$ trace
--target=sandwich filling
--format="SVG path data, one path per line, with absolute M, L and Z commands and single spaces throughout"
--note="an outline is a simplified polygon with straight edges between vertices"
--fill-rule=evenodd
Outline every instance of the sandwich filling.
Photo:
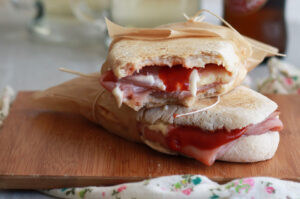
M 232 79 L 232 73 L 227 71 L 222 65 L 212 64 L 206 64 L 204 68 L 195 67 L 193 68 L 186 68 L 180 65 L 172 66 L 174 67 L 162 66 L 148 66 L 144 67 L 139 71 L 134 72 L 129 76 L 118 79 L 114 74 L 112 70 L 106 72 L 101 76 L 100 81 L 101 85 L 115 96 L 120 107 L 123 102 L 133 108 L 137 107 L 141 107 L 148 102 L 151 97 L 157 98 L 170 99 L 175 101 L 179 100 L 183 100 L 189 97 L 196 96 L 201 93 L 215 93 L 221 85 L 229 83 Z
M 169 124 L 159 123 L 151 125 L 140 124 L 139 127 L 143 140 L 149 143 L 153 143 L 171 153 L 179 153 L 196 159 L 206 165 L 212 165 L 217 158 L 222 156 L 234 143 L 234 141 L 243 136 L 258 135 L 272 131 L 282 131 L 283 125 L 278 116 L 279 112 L 275 110 L 270 116 L 260 123 L 256 124 L 251 124 L 245 127 L 238 129 L 227 130 L 223 128 L 213 131 L 209 131 L 193 126 L 178 126 Z

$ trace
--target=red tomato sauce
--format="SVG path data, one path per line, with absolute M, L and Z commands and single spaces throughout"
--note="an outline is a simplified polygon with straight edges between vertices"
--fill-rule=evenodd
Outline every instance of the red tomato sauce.
M 225 129 L 220 129 L 213 132 L 205 131 L 204 131 L 197 127 L 184 126 L 181 126 L 177 127 L 173 128 L 175 129 L 170 130 L 166 138 L 167 144 L 169 148 L 180 153 L 182 148 L 186 146 L 194 146 L 199 149 L 213 149 L 237 139 L 245 133 L 246 129 L 246 127 L 239 129 L 232 130 L 229 132 Z
M 189 89 L 189 81 L 190 75 L 194 69 L 197 69 L 200 74 L 201 72 L 204 76 L 206 74 L 204 73 L 222 72 L 226 72 L 228 73 L 225 68 L 221 65 L 213 64 L 207 64 L 206 63 L 205 68 L 186 68 L 181 65 L 171 66 L 173 67 L 163 66 L 147 66 L 142 69 L 139 73 L 135 73 L 132 75 L 145 74 L 149 74 L 154 73 L 158 74 L 158 76 L 163 82 L 166 87 L 166 92 L 183 91 L 188 91 Z M 99 81 L 102 82 L 118 82 L 119 80 L 114 74 L 112 70 L 110 70 L 103 74 L 103 78 Z
M 189 80 L 191 72 L 195 69 L 195 68 L 187 68 L 181 66 L 181 65 L 177 65 L 172 67 L 171 68 L 166 66 L 161 68 L 158 73 L 159 77 L 163 82 L 166 87 L 166 92 L 182 91 L 186 91 L 189 90 Z M 196 68 L 197 69 L 199 73 L 211 72 L 220 71 L 226 71 L 226 69 L 222 66 L 220 66 L 216 64 L 207 64 L 206 63 L 205 68 Z
M 118 81 L 116 76 L 114 74 L 112 70 L 110 70 L 106 72 L 105 73 L 102 81 L 105 82 L 117 82 Z
M 185 68 L 180 65 L 176 65 L 178 66 L 173 66 L 172 68 L 168 67 L 162 67 L 159 71 L 159 77 L 163 82 L 166 87 L 166 91 L 169 92 L 178 91 L 189 90 L 189 79 L 190 75 L 193 70 L 194 69 L 189 68 Z

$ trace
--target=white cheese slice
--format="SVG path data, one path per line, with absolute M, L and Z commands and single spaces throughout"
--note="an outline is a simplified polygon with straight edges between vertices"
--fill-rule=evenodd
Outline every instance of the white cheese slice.
M 158 86 L 156 87 L 163 91 L 167 90 L 166 89 L 166 87 L 164 83 L 159 79 L 160 80 L 156 80 L 155 85 L 156 86 Z
M 208 85 L 217 82 L 222 82 L 226 83 L 230 81 L 232 77 L 225 72 L 205 72 L 199 75 L 200 80 L 198 82 L 198 87 L 205 85 Z
M 156 78 L 152 75 L 138 75 L 131 77 L 131 80 L 138 82 L 140 82 L 146 85 L 153 86 L 158 88 L 163 91 L 167 90 L 166 89 L 166 87 L 162 81 L 158 78 Z
M 198 71 L 197 69 L 194 69 L 190 75 L 189 80 L 189 89 L 192 95 L 195 96 L 196 96 L 197 92 L 197 87 L 199 79 L 200 81 Z
M 216 77 L 220 74 L 216 73 L 217 74 L 211 73 L 206 73 L 200 76 L 199 86 L 200 85 L 206 85 L 211 84 L 215 82 L 216 82 L 216 81 L 218 77 Z
M 133 80 L 147 84 L 151 86 L 155 83 L 155 80 L 153 76 L 151 75 L 138 75 L 131 77 L 132 79 Z
M 112 93 L 115 97 L 116 98 L 118 107 L 120 108 L 123 102 L 123 93 L 120 89 L 118 84 L 112 91 Z
M 165 124 L 161 122 L 157 122 L 159 123 L 153 124 L 148 126 L 148 129 L 155 131 L 161 132 L 162 134 L 166 136 L 168 133 L 168 125 Z

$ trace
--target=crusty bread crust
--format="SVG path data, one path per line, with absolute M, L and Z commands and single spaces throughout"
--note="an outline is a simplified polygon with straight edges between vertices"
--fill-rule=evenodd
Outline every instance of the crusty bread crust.
M 213 131 L 220 128 L 225 128 L 229 130 L 242 128 L 251 124 L 256 124 L 261 122 L 277 109 L 277 104 L 263 95 L 248 88 L 243 86 L 239 86 L 230 92 L 220 97 L 220 103 L 209 110 L 177 118 L 174 119 L 173 114 L 180 114 L 189 112 L 206 107 L 216 102 L 216 98 L 209 98 L 196 101 L 193 107 L 186 107 L 175 105 L 167 105 L 166 107 L 162 107 L 147 109 L 141 109 L 137 115 L 137 120 L 144 123 L 153 124 L 160 121 L 168 124 L 196 126 L 206 130 Z
M 229 72 L 236 73 L 239 67 L 244 67 L 244 64 L 234 50 L 236 49 L 235 44 L 231 41 L 218 38 L 179 38 L 177 39 L 173 39 L 157 41 L 133 40 L 127 39 L 123 39 L 113 44 L 109 52 L 106 60 L 102 67 L 102 72 L 112 69 L 115 75 L 120 78 L 133 74 L 133 72 L 138 71 L 145 66 L 155 65 L 160 66 L 164 66 L 166 65 L 171 67 L 179 64 L 186 68 L 199 67 L 205 67 L 205 64 L 212 63 L 224 66 Z

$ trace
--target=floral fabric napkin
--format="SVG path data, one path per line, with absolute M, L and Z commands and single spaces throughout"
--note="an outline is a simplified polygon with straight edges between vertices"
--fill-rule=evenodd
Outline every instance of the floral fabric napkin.
M 300 183 L 267 177 L 256 177 L 237 179 L 222 185 L 208 179 L 207 177 L 199 175 L 175 175 L 156 178 L 140 182 L 123 184 L 115 186 L 103 187 L 68 188 L 47 190 L 42 192 L 59 198 L 82 199 L 156 199 L 160 198 L 167 199 L 178 199 L 182 198 L 195 199 L 219 199 L 223 198 L 248 199 L 256 199 L 261 198 L 265 199 L 272 198 L 285 199 L 300 198 Z
M 8 86 L 4 88 L 4 89 L 0 95 L 0 128 L 2 125 L 4 120 L 7 116 L 9 112 L 11 102 L 13 101 L 14 93 L 13 89 L 10 87 Z
M 268 94 L 272 93 L 285 94 L 300 94 L 300 68 L 297 68 L 292 65 L 289 64 L 276 58 L 272 58 L 268 61 L 267 65 L 270 73 L 269 77 L 262 82 L 263 83 L 258 84 L 258 91 L 262 93 Z

